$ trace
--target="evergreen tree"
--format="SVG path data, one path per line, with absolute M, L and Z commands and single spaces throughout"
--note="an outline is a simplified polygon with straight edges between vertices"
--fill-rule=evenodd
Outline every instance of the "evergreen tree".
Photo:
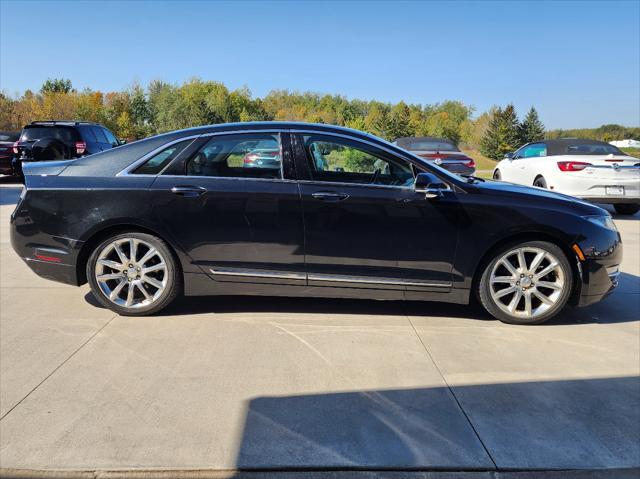
M 534 107 L 531 107 L 525 118 L 519 126 L 518 130 L 518 134 L 520 145 L 532 142 L 543 140 L 545 133 L 545 127 L 539 119 L 538 114 Z
M 518 127 L 519 125 L 514 106 L 511 103 L 504 108 L 496 108 L 489 123 L 488 127 L 481 141 L 480 148 L 482 154 L 492 159 L 497 160 L 501 159 L 505 153 L 514 151 L 519 145 Z

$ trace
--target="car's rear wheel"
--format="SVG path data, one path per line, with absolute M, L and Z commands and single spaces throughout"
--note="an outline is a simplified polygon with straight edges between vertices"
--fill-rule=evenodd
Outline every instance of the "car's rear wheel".
M 87 277 L 94 296 L 104 306 L 122 315 L 139 316 L 152 314 L 161 310 L 171 303 L 182 290 L 182 278 L 179 266 L 167 244 L 157 236 L 136 232 L 129 232 L 116 235 L 102 242 L 92 253 L 87 264 Z
M 569 262 L 561 249 L 552 243 L 541 241 L 533 241 L 517 244 L 513 244 L 498 251 L 484 269 L 479 285 L 479 298 L 485 309 L 492 315 L 505 323 L 518 324 L 538 324 L 549 320 L 561 311 L 568 301 L 573 283 L 572 271 Z
M 634 204 L 614 204 L 614 207 L 617 213 L 623 215 L 633 215 L 640 211 L 640 205 Z
M 501 180 L 501 174 L 499 170 L 495 170 L 493 174 L 493 179 L 496 180 Z
M 534 181 L 533 186 L 546 189 L 547 188 L 547 184 L 545 179 L 541 176 L 538 176 Z

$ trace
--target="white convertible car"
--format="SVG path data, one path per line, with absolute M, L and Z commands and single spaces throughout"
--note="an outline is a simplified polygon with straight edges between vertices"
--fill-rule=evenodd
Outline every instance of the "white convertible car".
M 498 163 L 493 172 L 494 179 L 520 184 L 549 189 L 597 203 L 613 204 L 618 213 L 632 215 L 640 210 L 640 159 L 627 155 L 616 147 L 604 142 L 582 139 L 555 139 L 526 144 L 514 153 L 509 153 Z

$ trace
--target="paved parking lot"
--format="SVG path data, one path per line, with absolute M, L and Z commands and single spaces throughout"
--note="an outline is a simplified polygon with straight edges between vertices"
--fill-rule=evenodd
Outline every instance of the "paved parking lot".
M 608 300 L 589 308 L 570 311 L 550 324 L 534 327 L 508 326 L 470 308 L 444 304 L 272 298 L 207 298 L 181 301 L 160 317 L 123 318 L 95 305 L 86 286 L 78 289 L 37 278 L 14 254 L 8 242 L 8 220 L 20 187 L 4 182 L 0 189 L 0 465 L 4 468 L 75 470 L 182 469 L 290 469 L 295 468 L 465 470 L 640 468 L 640 214 L 630 219 L 615 219 L 626 245 L 621 287 Z

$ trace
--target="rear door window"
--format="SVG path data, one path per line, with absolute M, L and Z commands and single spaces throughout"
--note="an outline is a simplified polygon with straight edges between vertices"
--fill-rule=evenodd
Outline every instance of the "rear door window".
M 118 146 L 118 141 L 111 131 L 105 128 L 101 128 L 104 134 L 107 139 L 107 142 L 113 146 Z
M 97 140 L 97 142 L 102 143 L 109 143 L 107 140 L 106 136 L 105 136 L 102 128 L 95 126 L 91 126 L 91 128 Z
M 192 138 L 169 146 L 153 156 L 141 166 L 136 169 L 133 173 L 136 174 L 150 174 L 154 175 L 158 174 L 174 159 L 194 140 Z
M 97 142 L 97 138 L 96 138 L 92 128 L 88 126 L 84 125 L 81 125 L 78 127 L 79 129 L 82 137 L 84 141 L 93 143 Z

